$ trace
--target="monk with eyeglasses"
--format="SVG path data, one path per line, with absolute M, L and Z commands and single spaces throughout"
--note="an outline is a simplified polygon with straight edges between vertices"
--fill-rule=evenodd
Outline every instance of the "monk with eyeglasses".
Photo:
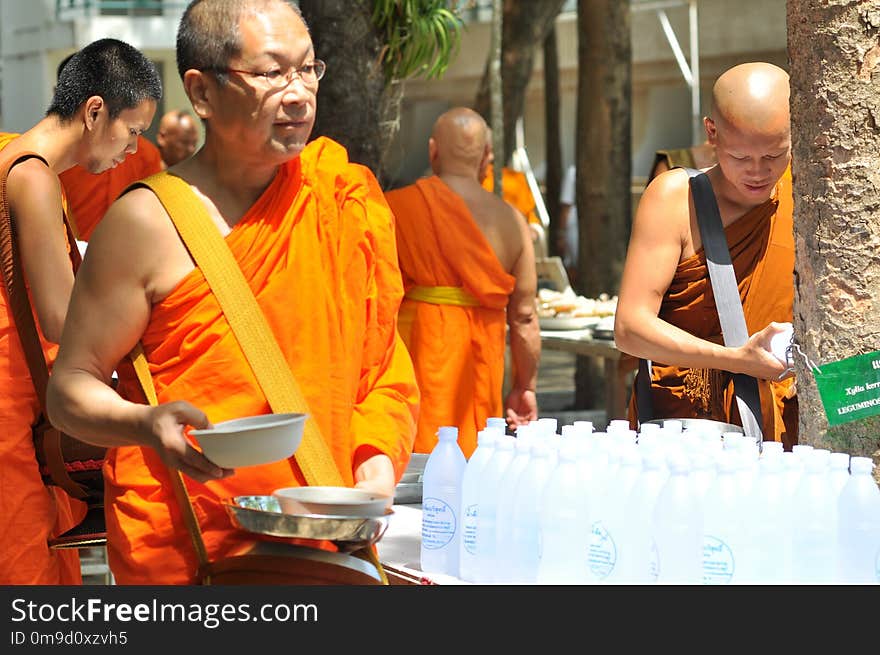
M 307 144 L 315 120 L 316 93 L 326 65 L 316 58 L 308 30 L 296 7 L 282 0 L 194 0 L 183 13 L 177 37 L 177 65 L 194 112 L 205 123 L 205 144 L 191 157 L 153 177 L 175 176 L 186 182 L 180 203 L 205 210 L 239 266 L 304 397 L 344 484 L 391 496 L 411 453 L 419 397 L 411 360 L 396 331 L 396 316 L 403 294 L 391 214 L 376 179 L 366 168 L 349 162 L 344 147 L 324 137 Z M 197 267 L 153 189 L 136 185 L 113 204 L 94 234 L 74 294 L 49 392 L 49 411 L 53 422 L 85 440 L 111 447 L 106 473 L 108 551 L 111 570 L 119 584 L 189 584 L 197 580 L 197 556 L 175 500 L 170 471 L 181 471 L 211 561 L 246 548 L 255 537 L 232 526 L 221 500 L 238 495 L 269 495 L 277 488 L 307 484 L 296 458 L 229 471 L 214 464 L 191 442 L 188 430 L 235 418 L 272 413 L 271 407 L 201 270 Z M 108 384 L 112 372 L 139 342 L 142 346 L 159 402 L 148 406 L 128 366 L 120 366 L 120 397 Z

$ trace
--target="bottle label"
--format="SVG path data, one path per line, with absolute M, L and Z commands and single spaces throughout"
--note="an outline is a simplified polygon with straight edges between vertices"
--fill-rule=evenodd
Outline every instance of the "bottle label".
M 457 521 L 455 512 L 451 506 L 442 499 L 434 498 L 424 498 L 423 502 L 422 525 L 422 546 L 427 549 L 439 549 L 448 545 L 454 537 L 457 527 Z
M 659 551 L 656 542 L 652 538 L 649 554 L 647 572 L 649 582 L 656 582 L 659 578 L 661 562 L 660 563 Z
M 703 541 L 703 553 L 702 568 L 704 584 L 729 584 L 733 577 L 735 569 L 735 560 L 732 550 L 723 540 L 707 534 Z
M 615 541 L 600 520 L 593 523 L 591 530 L 591 541 L 588 555 L 589 569 L 598 580 L 603 580 L 609 576 L 615 568 L 617 560 L 617 553 Z
M 478 509 L 478 504 L 474 503 L 465 507 L 465 514 L 463 518 L 462 531 L 462 538 L 466 552 L 472 555 L 476 555 L 477 551 L 477 531 Z
M 875 578 L 876 582 L 880 583 L 880 549 L 877 550 L 875 561 Z

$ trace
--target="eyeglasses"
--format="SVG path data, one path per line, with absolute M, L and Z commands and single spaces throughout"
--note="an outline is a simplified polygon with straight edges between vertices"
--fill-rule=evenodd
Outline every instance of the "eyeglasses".
M 262 78 L 272 88 L 280 90 L 290 85 L 297 76 L 305 86 L 312 86 L 322 79 L 326 70 L 326 63 L 316 58 L 314 61 L 297 68 L 292 68 L 285 72 L 278 69 L 261 72 L 228 68 L 224 69 L 218 69 L 218 72 L 237 73 Z

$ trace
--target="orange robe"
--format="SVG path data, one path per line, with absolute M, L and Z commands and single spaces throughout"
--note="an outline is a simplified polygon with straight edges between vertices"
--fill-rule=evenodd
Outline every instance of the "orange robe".
M 542 224 L 536 212 L 536 203 L 524 173 L 506 167 L 502 169 L 502 198 L 512 205 L 524 215 L 529 223 L 536 224 Z M 483 188 L 490 192 L 494 189 L 493 167 L 490 163 L 487 169 L 487 173 L 482 183 Z
M 251 287 L 295 375 L 346 484 L 353 485 L 353 459 L 359 446 L 372 446 L 391 457 L 398 480 L 409 462 L 419 397 L 412 365 L 396 330 L 396 316 L 402 293 L 392 217 L 377 182 L 367 168 L 348 162 L 345 149 L 324 137 L 309 144 L 299 158 L 282 166 L 271 185 L 225 238 Z M 204 411 L 212 422 L 272 412 L 201 270 L 195 269 L 163 300 L 154 306 L 142 341 L 160 402 L 187 400 Z M 197 559 L 174 497 L 167 470 L 151 448 L 121 447 L 109 451 L 105 475 L 109 564 L 120 584 L 178 584 L 194 582 Z M 202 484 L 185 479 L 211 560 L 249 546 L 255 536 L 234 528 L 219 501 L 235 495 L 268 495 L 279 487 L 305 485 L 305 480 L 294 458 L 261 466 L 241 468 L 231 478 Z M 136 401 L 144 398 L 128 366 L 119 369 L 121 394 Z
M 137 151 L 133 154 L 126 156 L 125 160 L 116 167 L 95 175 L 77 165 L 61 173 L 59 177 L 67 197 L 71 216 L 74 220 L 74 231 L 80 240 L 88 241 L 92 232 L 103 217 L 109 207 L 116 199 L 131 183 L 163 170 L 161 155 L 157 147 L 143 136 L 139 136 Z
M 0 521 L 0 585 L 15 584 L 81 584 L 79 558 L 76 550 L 50 550 L 47 541 L 75 526 L 85 515 L 86 504 L 72 499 L 56 487 L 46 487 L 41 480 L 34 449 L 31 428 L 40 413 L 39 401 L 33 386 L 4 285 L 0 297 L 0 505 L 3 509 Z M 49 343 L 40 335 L 47 362 L 54 361 L 58 345 Z M 0 134 L 0 149 L 4 149 L 18 134 Z M 5 161 L 5 153 L 0 150 L 0 161 Z M 65 234 L 63 224 L 59 219 L 59 229 Z
M 467 458 L 476 447 L 477 431 L 483 429 L 489 416 L 502 416 L 502 402 L 507 304 L 516 279 L 506 272 L 462 199 L 435 175 L 385 194 L 396 218 L 399 260 L 406 292 L 418 287 L 462 287 L 478 304 L 474 306 L 439 304 L 405 297 L 398 316 L 399 331 L 412 357 L 422 398 L 414 452 L 429 453 L 437 442 L 437 431 L 440 426 L 456 426 L 459 430 L 459 445 Z
M 772 321 L 792 322 L 794 256 L 791 172 L 788 168 L 778 183 L 771 199 L 750 211 L 725 229 L 749 335 L 759 331 Z M 742 425 L 734 398 L 731 374 L 721 371 L 682 368 L 654 362 L 652 370 L 652 397 L 654 418 L 706 418 Z M 672 281 L 662 301 L 658 317 L 698 337 L 720 344 L 723 340 L 703 249 L 679 263 Z M 784 442 L 788 450 L 797 440 L 797 400 L 792 388 L 793 377 L 782 381 L 759 381 L 762 411 L 764 438 Z M 638 416 L 634 392 L 631 398 L 629 416 L 631 423 Z

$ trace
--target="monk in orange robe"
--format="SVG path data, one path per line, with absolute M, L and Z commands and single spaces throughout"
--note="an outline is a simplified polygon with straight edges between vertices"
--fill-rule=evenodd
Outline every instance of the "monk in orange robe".
M 620 350 L 653 362 L 650 388 L 655 418 L 708 418 L 741 425 L 733 394 L 732 372 L 754 376 L 759 382 L 764 438 L 782 441 L 787 449 L 797 442 L 797 408 L 793 377 L 780 380 L 789 371 L 769 350 L 770 339 L 792 320 L 794 248 L 793 241 L 788 74 L 767 62 L 738 65 L 720 75 L 713 89 L 713 116 L 704 120 L 709 141 L 715 148 L 718 163 L 706 171 L 716 196 L 741 296 L 749 337 L 745 345 L 725 348 L 690 194 L 687 172 L 678 168 L 661 174 L 647 188 L 636 214 L 621 285 L 615 323 L 615 340 Z M 630 408 L 630 422 L 636 426 L 638 410 L 634 393 Z
M 349 162 L 343 146 L 322 137 L 305 146 L 312 128 L 322 63 L 317 61 L 306 26 L 293 6 L 281 1 L 245 3 L 232 13 L 224 2 L 190 5 L 179 26 L 194 37 L 177 55 L 194 112 L 209 124 L 202 149 L 158 176 L 176 175 L 191 186 L 185 202 L 204 206 L 228 244 L 300 386 L 344 484 L 391 495 L 408 462 L 414 437 L 418 395 L 412 364 L 396 330 L 396 315 L 402 295 L 392 216 L 374 176 L 366 168 Z M 232 418 L 273 412 L 202 273 L 194 264 L 158 198 L 148 189 L 135 187 L 115 202 L 93 236 L 76 287 L 50 387 L 48 408 L 52 421 L 88 441 L 111 447 L 106 475 L 108 549 L 110 568 L 119 584 L 188 584 L 196 581 L 197 558 L 170 483 L 169 468 L 182 471 L 211 562 L 252 545 L 256 537 L 233 526 L 220 501 L 234 495 L 270 494 L 278 488 L 307 484 L 296 458 L 231 471 L 219 468 L 196 448 L 187 431 Z M 121 398 L 108 384 L 111 371 L 141 341 L 160 402 L 155 408 L 145 404 L 125 368 L 120 369 Z M 205 60 L 214 45 L 232 34 L 240 35 L 239 52 L 223 63 Z M 278 79 L 233 72 L 221 83 L 215 70 L 281 69 Z
M 4 208 L 9 210 L 43 350 L 48 365 L 54 360 L 74 280 L 73 262 L 65 222 L 66 208 L 57 173 L 80 163 L 96 173 L 125 158 L 135 147 L 135 135 L 148 127 L 161 94 L 161 84 L 154 66 L 139 52 L 123 42 L 108 39 L 86 46 L 70 63 L 70 70 L 62 76 L 46 117 L 25 133 L 0 135 L 0 164 L 14 163 L 3 183 L 5 187 Z M 81 584 L 79 558 L 76 550 L 51 550 L 47 542 L 78 524 L 85 516 L 85 504 L 42 482 L 34 449 L 32 429 L 41 411 L 41 403 L 32 382 L 5 286 L 0 299 L 0 494 L 0 584 Z M 126 85 L 126 101 L 115 96 L 121 84 Z M 132 85 L 130 74 L 136 73 L 138 82 Z
M 75 166 L 61 173 L 59 177 L 66 195 L 75 233 L 79 240 L 88 241 L 93 231 L 112 203 L 131 183 L 163 170 L 161 155 L 157 147 L 144 136 L 138 135 L 136 151 L 128 156 L 124 161 L 102 173 L 95 175 L 80 166 Z
M 536 212 L 536 203 L 525 174 L 508 167 L 502 167 L 502 198 L 520 211 L 530 224 L 542 225 L 541 221 Z M 489 163 L 486 167 L 481 187 L 490 192 L 494 191 L 494 181 L 493 164 Z
M 524 220 L 510 205 L 480 187 L 478 173 L 485 164 L 488 151 L 485 123 L 474 111 L 456 107 L 437 118 L 429 144 L 429 156 L 435 175 L 385 194 L 396 218 L 399 259 L 406 294 L 398 316 L 400 333 L 412 357 L 422 398 L 414 452 L 429 453 L 437 442 L 437 432 L 440 426 L 456 426 L 459 430 L 459 445 L 467 458 L 475 448 L 477 432 L 485 427 L 487 418 L 506 414 L 511 427 L 537 418 L 535 391 L 540 342 L 535 311 L 536 273 L 531 243 Z M 502 401 L 506 328 L 509 324 L 514 376 L 506 406 Z

